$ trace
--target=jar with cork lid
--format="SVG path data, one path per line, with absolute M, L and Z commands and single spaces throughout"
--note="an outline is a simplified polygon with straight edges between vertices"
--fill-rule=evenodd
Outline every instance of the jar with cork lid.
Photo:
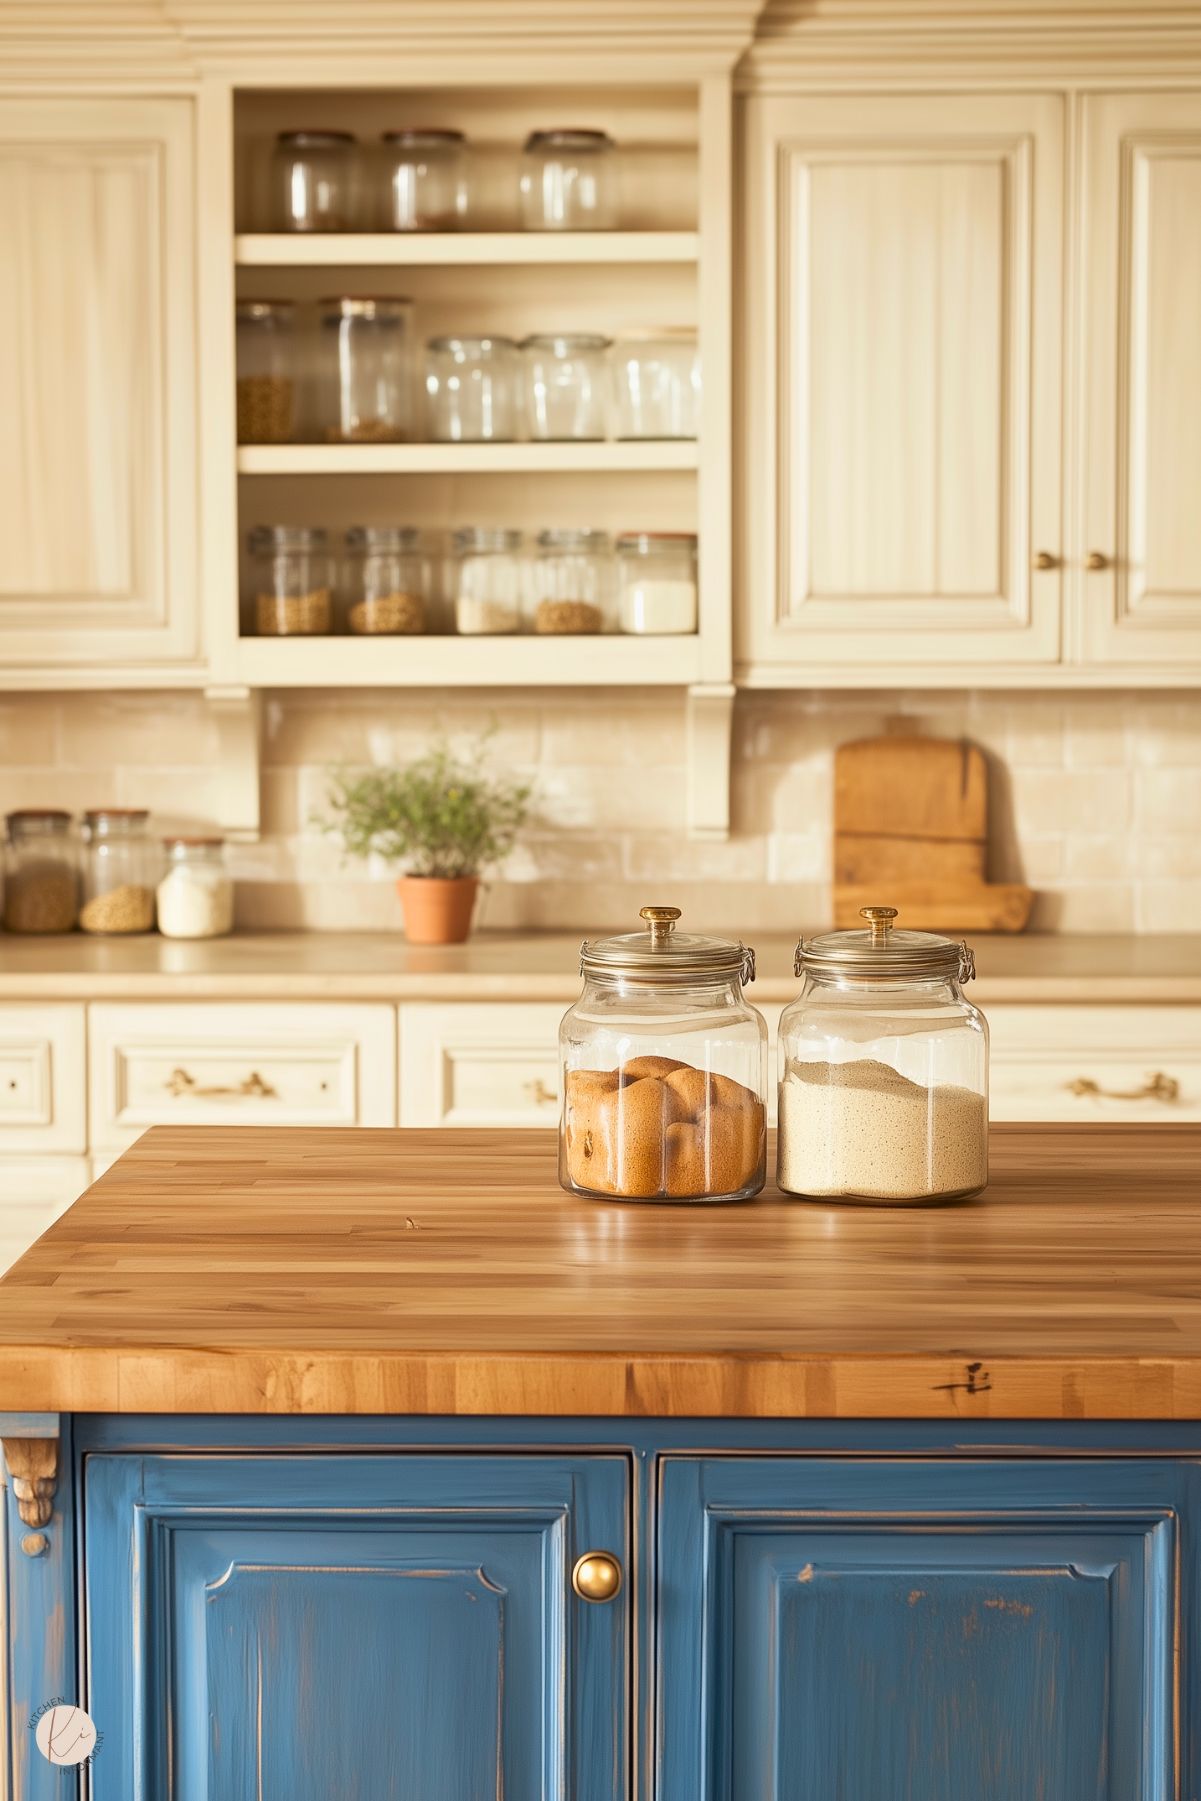
M 644 931 L 585 941 L 581 951 L 582 994 L 560 1024 L 561 1109 L 559 1166 L 562 1186 L 585 1196 L 643 1201 L 716 1202 L 746 1199 L 759 1191 L 765 1178 L 766 1027 L 763 1018 L 744 997 L 743 986 L 754 978 L 754 952 L 739 941 L 677 932 L 680 908 L 655 906 L 641 909 Z
M 865 928 L 824 934 L 798 943 L 794 968 L 804 988 L 780 1018 L 777 1181 L 783 1191 L 805 1197 L 897 1204 L 936 1202 L 968 1197 L 986 1186 L 988 1172 L 988 1029 L 983 1015 L 962 995 L 963 984 L 975 975 L 972 951 L 958 940 L 922 931 L 895 929 L 897 908 L 862 907 Z

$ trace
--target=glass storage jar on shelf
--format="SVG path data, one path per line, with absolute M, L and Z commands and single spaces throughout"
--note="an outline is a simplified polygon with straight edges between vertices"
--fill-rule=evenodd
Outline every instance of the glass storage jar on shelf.
M 312 129 L 279 132 L 272 163 L 272 227 L 281 232 L 335 232 L 353 229 L 357 221 L 358 151 L 355 135 L 347 131 Z
M 319 437 L 330 443 L 387 443 L 408 441 L 414 434 L 414 376 L 411 337 L 411 301 L 400 297 L 331 296 L 320 303 L 320 327 L 313 380 Z
M 519 183 L 522 222 L 528 230 L 593 230 L 613 228 L 617 222 L 617 201 L 615 143 L 604 131 L 585 128 L 560 128 L 531 132 L 524 145 Z
M 693 326 L 621 333 L 615 341 L 612 357 L 616 407 L 616 435 L 619 440 L 695 440 L 700 432 L 701 374 L 697 332 Z
M 696 536 L 688 533 L 626 533 L 617 539 L 617 567 L 620 627 L 624 632 L 647 635 L 675 635 L 695 633 L 698 623 L 696 560 Z
M 598 334 L 540 334 L 527 337 L 522 344 L 527 423 L 530 437 L 537 441 L 596 441 L 605 439 L 608 426 L 608 375 L 606 355 L 611 340 Z
M 275 444 L 291 441 L 296 431 L 297 376 L 295 346 L 295 304 L 287 300 L 244 300 L 236 304 L 236 411 L 238 443 L 251 444 Z
M 468 151 L 462 131 L 432 129 L 398 129 L 381 134 L 388 176 L 383 221 L 384 229 L 415 232 L 455 230 L 465 222 L 468 208 Z
M 510 442 L 516 437 L 518 417 L 518 348 L 515 341 L 505 336 L 436 337 L 427 344 L 426 385 L 430 436 L 434 442 Z
M 4 864 L 3 923 L 6 931 L 18 934 L 52 934 L 72 931 L 79 921 L 80 883 L 78 846 L 72 832 L 71 814 L 60 809 L 22 809 L 7 814 L 7 846 Z
M 430 562 L 423 549 L 420 531 L 410 527 L 354 527 L 346 535 L 348 630 L 355 635 L 412 635 L 424 632 L 430 588 Z
M 785 1010 L 779 1024 L 779 1103 L 777 1177 L 780 1189 L 802 1196 L 899 1203 L 947 1200 L 976 1193 L 986 1184 L 988 1171 L 988 1031 L 983 1015 L 963 997 L 962 984 L 974 975 L 973 957 L 965 943 L 922 931 L 893 929 L 896 908 L 863 907 L 866 929 L 831 932 L 798 944 L 795 967 L 804 982 L 800 997 Z
M 155 893 L 161 862 L 160 849 L 148 834 L 148 812 L 143 809 L 96 809 L 84 813 L 83 900 L 79 922 L 82 931 L 100 935 L 117 935 L 150 932 L 155 926 Z
M 227 935 L 233 928 L 234 892 L 232 879 L 224 863 L 224 839 L 220 836 L 175 836 L 165 837 L 162 842 L 168 865 L 157 886 L 156 898 L 158 930 L 164 937 L 180 939 L 204 939 Z
M 248 536 L 256 631 L 260 636 L 327 635 L 332 629 L 333 560 L 329 552 L 327 534 L 323 528 L 261 525 L 253 528 Z
M 462 635 L 512 634 L 520 630 L 526 568 L 522 554 L 522 534 L 515 530 L 471 527 L 455 531 L 453 541 L 455 610 L 455 629 Z
M 613 586 L 613 548 L 608 533 L 594 530 L 548 529 L 539 534 L 532 581 L 535 600 L 534 631 L 544 635 L 595 634 L 609 627 Z
M 754 976 L 754 953 L 740 942 L 675 933 L 678 907 L 643 907 L 647 930 L 583 943 L 581 956 L 582 992 L 560 1026 L 561 1093 L 560 1181 L 575 1194 L 632 1199 L 719 1201 L 746 1198 L 758 1192 L 765 1179 L 766 1025 L 742 989 Z

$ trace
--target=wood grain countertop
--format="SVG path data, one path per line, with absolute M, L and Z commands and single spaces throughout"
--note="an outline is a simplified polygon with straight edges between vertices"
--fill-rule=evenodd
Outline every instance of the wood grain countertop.
M 173 1127 L 148 1131 L 0 1281 L 0 1411 L 795 1417 L 1201 1419 L 1201 1127 L 1100 1125 L 995 1127 L 990 1188 L 972 1204 L 920 1210 L 801 1203 L 770 1191 L 751 1204 L 715 1208 L 578 1201 L 558 1189 L 551 1132 Z
M 460 947 L 410 947 L 399 932 L 393 933 L 249 933 L 201 942 L 171 941 L 154 935 L 104 939 L 79 934 L 42 938 L 0 935 L 0 1001 L 156 999 L 403 1000 L 546 999 L 568 1004 L 579 992 L 579 933 L 484 932 Z M 1134 935 L 970 934 L 979 975 L 970 992 L 978 1002 L 1201 1002 L 1201 935 Z M 787 1002 L 798 992 L 793 970 L 794 934 L 757 933 L 748 927 L 743 934 L 758 952 L 758 979 L 749 992 L 757 1002 Z

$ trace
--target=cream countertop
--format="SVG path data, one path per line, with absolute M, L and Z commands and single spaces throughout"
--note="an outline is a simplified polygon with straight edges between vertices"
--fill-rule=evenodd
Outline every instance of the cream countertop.
M 244 934 L 203 942 L 170 941 L 154 935 L 118 940 L 73 935 L 43 938 L 0 935 L 0 1000 L 202 999 L 343 1000 L 481 999 L 570 1001 L 579 991 L 578 960 L 580 934 L 484 933 L 464 947 L 414 948 L 397 934 Z M 1201 935 L 1038 935 L 994 936 L 971 934 L 979 974 L 969 993 L 980 1002 L 1201 1002 Z M 759 974 L 750 996 L 758 1002 L 786 1002 L 798 991 L 792 968 L 794 938 L 753 932 Z

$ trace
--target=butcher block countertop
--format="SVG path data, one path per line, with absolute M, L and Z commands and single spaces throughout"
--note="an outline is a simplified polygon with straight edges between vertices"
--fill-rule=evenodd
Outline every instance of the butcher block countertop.
M 922 1210 L 802 1203 L 769 1191 L 754 1203 L 712 1208 L 579 1201 L 558 1189 L 551 1132 L 159 1127 L 145 1134 L 0 1281 L 0 1411 L 763 1417 L 1201 1419 L 1201 1126 L 994 1127 L 991 1187 L 974 1203 Z
M 0 1001 L 61 1000 L 501 1000 L 570 1002 L 579 993 L 579 947 L 583 932 L 567 933 L 482 932 L 464 947 L 411 947 L 400 933 L 250 933 L 209 941 L 170 941 L 153 934 L 122 939 L 73 934 L 46 938 L 0 935 Z M 1201 1002 L 1201 934 L 1149 936 L 1122 935 L 970 934 L 979 975 L 970 992 L 978 1002 Z M 760 933 L 747 926 L 743 935 L 757 950 L 758 979 L 749 992 L 756 1002 L 787 1002 L 799 987 L 793 973 L 794 934 Z M 800 922 L 807 932 L 824 926 Z

